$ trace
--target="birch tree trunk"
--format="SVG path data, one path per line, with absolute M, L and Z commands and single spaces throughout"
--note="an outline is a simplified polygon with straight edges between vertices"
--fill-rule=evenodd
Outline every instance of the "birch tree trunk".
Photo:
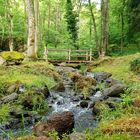
M 37 55 L 35 47 L 36 40 L 35 37 L 36 28 L 35 27 L 35 23 L 34 4 L 32 0 L 25 0 L 26 5 L 26 9 L 28 16 L 28 34 L 27 49 L 27 57 L 30 58 L 37 58 Z
M 101 7 L 101 41 L 100 54 L 101 58 L 102 57 L 106 56 L 106 54 L 108 46 L 109 30 L 108 22 L 109 18 L 109 0 L 102 0 Z

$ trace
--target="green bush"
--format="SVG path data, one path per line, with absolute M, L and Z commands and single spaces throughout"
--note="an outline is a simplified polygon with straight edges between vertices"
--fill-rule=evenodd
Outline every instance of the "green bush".
M 131 62 L 131 70 L 136 72 L 139 73 L 140 73 L 140 58 L 138 58 L 134 60 Z

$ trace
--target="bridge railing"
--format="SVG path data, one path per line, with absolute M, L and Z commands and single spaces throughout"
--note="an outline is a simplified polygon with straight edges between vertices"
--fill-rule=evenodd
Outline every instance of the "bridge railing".
M 44 57 L 46 59 L 49 61 L 54 61 L 69 62 L 75 62 L 73 61 L 77 62 L 75 61 L 80 62 L 91 62 L 92 60 L 92 49 L 86 50 L 81 50 L 65 49 L 61 49 L 49 48 L 45 48 Z M 54 55 L 54 53 L 56 57 L 56 58 L 59 57 L 60 56 L 56 56 L 57 55 L 61 55 L 61 57 L 62 59 L 57 60 L 59 59 L 54 59 L 55 57 L 53 57 Z M 50 57 L 51 54 L 51 59 Z

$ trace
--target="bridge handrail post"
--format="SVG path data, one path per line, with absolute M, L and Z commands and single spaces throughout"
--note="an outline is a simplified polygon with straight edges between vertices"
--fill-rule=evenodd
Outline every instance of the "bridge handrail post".
M 90 62 L 92 62 L 92 48 L 90 48 Z
M 88 61 L 88 50 L 86 50 L 86 61 Z
M 48 51 L 47 47 L 45 47 L 44 54 L 44 58 L 47 62 L 48 58 Z
M 70 63 L 71 59 L 71 49 L 69 49 L 68 52 L 68 60 Z

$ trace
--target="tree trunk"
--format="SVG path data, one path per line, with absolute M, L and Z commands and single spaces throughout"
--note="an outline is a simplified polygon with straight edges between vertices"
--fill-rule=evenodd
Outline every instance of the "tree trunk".
M 124 40 L 124 11 L 126 0 L 121 1 L 123 2 L 122 5 L 123 3 L 123 7 L 121 13 L 121 54 L 123 52 Z
M 35 23 L 35 51 L 36 55 L 38 51 L 38 26 L 39 12 L 39 4 L 38 0 L 34 0 L 34 9 Z
M 35 42 L 36 44 L 35 39 L 35 33 L 36 31 L 35 26 L 35 22 L 34 9 L 34 5 L 32 0 L 25 0 L 26 6 L 27 11 L 26 9 L 28 16 L 28 35 L 27 50 L 27 57 L 30 58 L 34 58 L 32 59 L 37 58 L 37 55 L 35 47 Z
M 108 24 L 109 16 L 109 0 L 102 0 L 101 7 L 101 42 L 100 53 L 100 57 L 102 57 L 106 56 L 107 48 L 108 48 L 108 44 L 109 38 L 108 40 L 109 36 L 109 28 Z
M 13 19 L 12 10 L 11 12 L 12 5 L 10 1 L 9 0 L 7 1 L 8 11 L 7 15 L 8 19 L 8 24 L 9 38 L 9 47 L 10 51 L 13 51 Z
M 96 49 L 100 50 L 99 49 L 98 40 L 97 29 L 96 24 L 95 17 L 93 13 L 92 5 L 91 4 L 91 0 L 88 0 L 89 4 L 89 7 L 92 19 L 94 30 L 95 41 L 96 45 Z

